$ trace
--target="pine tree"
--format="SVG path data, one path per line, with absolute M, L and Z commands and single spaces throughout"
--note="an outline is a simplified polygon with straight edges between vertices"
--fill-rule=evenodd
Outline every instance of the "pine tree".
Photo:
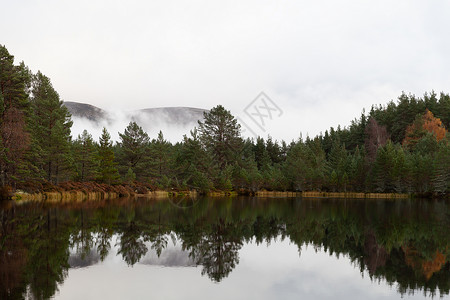
M 330 184 L 333 192 L 336 192 L 338 188 L 339 180 L 337 173 L 335 170 L 332 170 L 331 174 L 330 175 Z
M 219 105 L 204 113 L 204 121 L 198 121 L 200 137 L 202 144 L 207 150 L 211 152 L 214 159 L 221 170 L 225 170 L 226 166 L 231 165 L 237 160 L 242 147 L 242 139 L 240 133 L 240 124 L 237 123 L 237 119 L 227 110 L 223 106 Z
M 18 66 L 14 66 L 14 58 L 4 46 L 0 45 L 0 181 L 1 187 L 8 185 L 15 185 L 19 179 L 18 176 L 25 163 L 25 157 L 30 148 L 31 138 L 28 128 L 29 121 L 28 118 L 29 113 L 28 84 L 30 80 L 30 73 L 27 67 L 22 63 Z
M 357 147 L 350 159 L 349 174 L 348 173 L 349 179 L 349 183 L 352 188 L 352 190 L 360 192 L 364 191 L 364 188 L 366 176 L 366 169 L 364 161 L 365 160 L 364 155 L 364 151 L 360 151 L 360 149 L 357 145 Z
M 443 124 L 446 129 L 450 128 L 450 96 L 449 94 L 441 93 L 439 98 L 438 105 L 437 104 L 438 109 L 436 111 L 435 115 L 441 119 Z
M 433 168 L 433 156 L 427 153 L 425 154 L 417 151 L 412 153 L 408 156 L 408 160 L 410 168 L 411 185 L 414 192 L 419 193 L 424 193 L 431 192 L 432 188 Z
M 98 169 L 97 173 L 98 177 L 98 180 L 104 183 L 110 184 L 117 183 L 120 178 L 116 165 L 114 155 L 112 148 L 112 144 L 111 137 L 106 128 L 103 128 L 102 133 L 99 139 L 98 152 L 97 156 L 98 164 Z
M 316 180 L 316 169 L 314 165 L 316 163 L 315 159 L 315 155 L 312 150 L 312 148 L 307 145 L 300 140 L 292 146 L 288 152 L 285 164 L 284 165 L 284 171 L 287 177 L 291 184 L 292 190 L 299 191 L 311 190 Z M 318 169 L 321 169 L 323 166 L 316 165 Z M 323 151 L 323 158 L 325 157 Z
M 421 100 L 417 98 L 413 95 L 407 95 L 403 92 L 402 95 L 398 98 L 398 102 L 393 112 L 392 124 L 391 133 L 391 138 L 394 143 L 401 143 L 405 137 L 406 127 L 413 122 L 417 115 L 423 113 L 425 110 L 425 103 Z
M 171 162 L 172 155 L 171 151 L 172 146 L 171 143 L 164 139 L 164 134 L 160 131 L 157 139 L 152 141 L 151 146 L 151 159 L 152 171 L 153 175 L 159 178 L 162 178 L 162 176 L 169 176 L 170 169 L 174 167 Z
M 309 178 L 307 179 L 309 183 L 311 189 L 315 190 L 319 190 L 323 187 L 326 182 L 325 177 L 326 179 L 326 156 L 325 152 L 322 147 L 320 140 L 317 136 L 307 144 L 309 150 L 309 154 L 310 166 L 311 170 Z
M 70 146 L 71 140 L 70 129 L 72 125 L 71 116 L 67 109 L 63 104 L 58 94 L 54 89 L 49 78 L 38 72 L 33 79 L 33 96 L 32 100 L 33 118 L 33 126 L 32 130 L 39 148 L 40 160 L 36 162 L 38 167 L 45 172 L 47 180 L 56 183 L 69 177 L 71 164 Z
M 202 192 L 207 192 L 214 187 L 211 178 L 215 178 L 217 172 L 210 154 L 203 148 L 196 127 L 190 133 L 190 137 L 184 136 L 183 141 L 177 161 L 176 161 L 179 166 L 181 176 L 189 187 L 197 189 Z
M 128 168 L 128 170 L 125 176 L 124 177 L 124 182 L 129 184 L 133 184 L 134 180 L 135 182 L 136 176 L 134 172 L 133 172 L 131 168 Z
M 77 174 L 75 178 L 79 181 L 89 181 L 93 180 L 97 177 L 96 173 L 98 169 L 96 158 L 97 154 L 96 145 L 91 135 L 85 129 L 73 143 L 75 162 L 74 162 L 76 169 Z
M 266 148 L 266 145 L 263 138 L 259 137 L 258 137 L 256 141 L 256 143 L 253 147 L 254 156 L 255 162 L 256 160 L 258 170 L 267 170 L 267 169 L 272 163 L 268 152 Z
M 328 163 L 329 174 L 331 175 L 333 171 L 336 173 L 337 179 L 337 191 L 343 191 L 344 187 L 344 175 L 349 167 L 349 163 L 348 154 L 345 148 L 345 145 L 340 143 L 339 140 L 334 140 L 331 150 L 329 154 Z M 347 175 L 347 182 L 348 180 L 348 173 Z
M 409 177 L 409 173 L 408 160 L 402 147 L 398 144 L 394 144 L 390 141 L 383 147 L 379 148 L 377 155 L 370 177 L 374 186 L 376 192 L 399 192 L 406 191 L 408 187 L 407 177 Z
M 434 160 L 434 164 L 432 181 L 433 189 L 436 193 L 443 194 L 450 192 L 450 134 L 447 134 L 447 137 L 439 143 L 439 147 L 438 151 L 435 156 Z
M 240 158 L 233 166 L 232 182 L 233 187 L 239 189 L 244 189 L 248 191 L 256 192 L 262 186 L 263 182 L 263 177 L 258 167 L 257 162 L 255 158 L 255 150 L 258 150 L 258 145 L 253 144 L 252 140 L 246 139 L 244 143 L 241 153 Z M 263 142 L 262 147 L 261 167 L 264 171 L 268 171 L 271 165 L 271 162 Z
M 282 156 L 282 152 L 280 146 L 277 141 L 273 141 L 271 136 L 269 136 L 266 141 L 266 149 L 270 158 L 272 165 L 278 164 L 283 162 L 285 158 L 285 157 Z
M 119 160 L 121 168 L 120 171 L 124 176 L 130 167 L 136 175 L 137 180 L 143 180 L 148 174 L 148 167 L 145 163 L 150 152 L 149 145 L 150 139 L 147 133 L 135 122 L 130 122 L 123 133 L 119 133 L 121 141 L 118 145 L 119 147 Z

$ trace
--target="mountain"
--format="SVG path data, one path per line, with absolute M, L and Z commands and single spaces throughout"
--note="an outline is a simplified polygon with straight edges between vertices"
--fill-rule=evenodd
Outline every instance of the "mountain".
M 108 113 L 100 108 L 97 107 L 89 104 L 74 102 L 65 101 L 64 104 L 67 108 L 73 117 L 85 118 L 89 120 L 94 122 L 98 122 L 100 120 L 107 120 L 108 118 Z
M 119 113 L 130 121 L 134 121 L 138 123 L 146 123 L 149 121 L 159 124 L 167 124 L 185 127 L 185 126 L 196 125 L 198 120 L 203 120 L 203 113 L 208 111 L 204 109 L 188 107 L 161 107 L 159 108 L 149 108 L 132 111 L 123 111 Z M 74 118 L 83 118 L 98 124 L 111 123 L 116 119 L 115 113 L 111 113 L 92 105 L 83 103 L 66 101 L 64 104 L 67 108 Z

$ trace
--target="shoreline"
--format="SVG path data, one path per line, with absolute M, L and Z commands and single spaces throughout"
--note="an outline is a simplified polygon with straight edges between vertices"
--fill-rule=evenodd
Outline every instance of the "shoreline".
M 120 194 L 116 192 L 96 192 L 74 191 L 58 191 L 48 192 L 28 193 L 21 191 L 16 191 L 10 199 L 16 203 L 36 202 L 59 203 L 76 202 L 97 201 L 127 197 L 139 198 L 164 199 L 179 197 L 184 197 L 195 198 L 199 196 L 214 197 L 236 197 L 246 194 L 240 194 L 234 191 L 229 192 L 223 191 L 215 191 L 202 194 L 194 190 L 180 191 L 174 191 L 157 190 L 144 193 Z M 319 192 L 315 191 L 295 192 L 271 191 L 260 191 L 246 195 L 259 198 L 316 198 L 331 199 L 335 198 L 340 199 L 413 199 L 415 195 L 402 193 L 366 193 L 344 192 Z

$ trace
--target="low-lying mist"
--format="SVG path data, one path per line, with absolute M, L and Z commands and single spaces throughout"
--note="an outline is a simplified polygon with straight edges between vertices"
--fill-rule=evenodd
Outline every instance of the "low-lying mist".
M 154 109 L 155 111 L 144 110 L 128 112 L 120 111 L 106 111 L 108 117 L 94 120 L 83 117 L 72 115 L 73 125 L 71 129 L 72 138 L 75 139 L 86 129 L 97 142 L 104 126 L 110 134 L 112 139 L 116 142 L 120 141 L 119 133 L 123 133 L 125 129 L 131 121 L 134 121 L 145 130 L 151 139 L 157 138 L 159 131 L 162 131 L 165 139 L 173 143 L 183 140 L 183 135 L 189 135 L 189 132 L 198 124 L 196 116 L 191 116 L 188 112 L 182 115 L 174 116 L 170 109 Z M 179 111 L 184 108 L 173 108 Z

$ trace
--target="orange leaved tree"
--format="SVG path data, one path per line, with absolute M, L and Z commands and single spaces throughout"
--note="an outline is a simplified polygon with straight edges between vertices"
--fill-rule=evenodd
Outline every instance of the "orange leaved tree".
M 433 134 L 438 142 L 444 138 L 447 132 L 447 131 L 439 118 L 434 117 L 433 113 L 427 109 L 425 113 L 421 116 L 416 117 L 415 121 L 407 127 L 405 137 L 402 144 L 412 147 L 422 138 L 429 132 Z

